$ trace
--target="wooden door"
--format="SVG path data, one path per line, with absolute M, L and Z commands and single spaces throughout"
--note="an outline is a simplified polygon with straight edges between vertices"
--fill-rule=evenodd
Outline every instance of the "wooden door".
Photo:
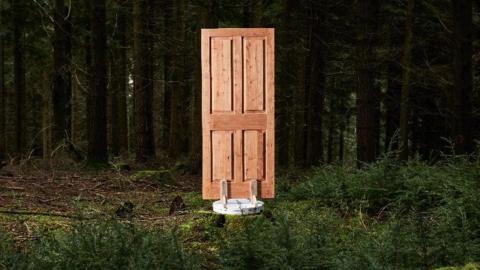
M 202 191 L 204 199 L 216 199 L 220 197 L 220 180 L 228 180 L 228 198 L 248 198 L 250 194 L 250 187 L 251 181 L 258 181 L 258 198 L 274 198 L 274 29 L 255 28 L 237 29 L 230 29 L 202 29 L 201 35 L 202 59 L 202 114 L 203 156 L 203 186 Z

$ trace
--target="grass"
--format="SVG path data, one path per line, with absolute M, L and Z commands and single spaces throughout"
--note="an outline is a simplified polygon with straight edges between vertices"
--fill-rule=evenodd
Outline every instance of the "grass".
M 417 160 L 403 164 L 387 158 L 362 169 L 328 166 L 314 169 L 294 184 L 283 178 L 278 178 L 277 200 L 267 202 L 265 214 L 253 217 L 228 217 L 224 220 L 209 212 L 210 203 L 202 201 L 199 192 L 181 193 L 187 207 L 187 214 L 173 218 L 169 225 L 160 227 L 145 226 L 141 220 L 124 221 L 113 219 L 75 222 L 72 226 L 54 229 L 38 226 L 30 239 L 19 244 L 2 233 L 0 237 L 0 269 L 262 269 L 477 269 L 480 256 L 480 164 L 459 159 L 429 165 Z

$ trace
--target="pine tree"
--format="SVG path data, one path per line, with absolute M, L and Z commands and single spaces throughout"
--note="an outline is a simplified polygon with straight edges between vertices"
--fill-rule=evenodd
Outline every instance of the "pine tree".
M 68 18 L 67 9 L 65 6 L 64 0 L 55 0 L 54 23 L 53 60 L 54 66 L 52 86 L 53 114 L 53 130 L 52 134 L 54 144 L 62 143 L 63 138 L 67 136 L 71 137 L 71 86 L 70 57 L 70 43 L 71 27 Z
M 452 14 L 454 24 L 453 33 L 453 71 L 454 75 L 453 98 L 453 106 L 452 111 L 454 115 L 453 120 L 453 126 L 452 135 L 455 145 L 455 150 L 456 154 L 473 153 L 473 140 L 471 127 L 472 111 L 472 0 L 452 0 Z
M 111 85 L 112 90 L 110 96 L 110 108 L 111 126 L 111 130 L 110 134 L 111 138 L 111 151 L 113 155 L 117 155 L 128 150 L 127 103 L 127 79 L 128 75 L 127 70 L 127 38 L 126 34 L 128 10 L 128 1 L 120 0 L 116 0 L 118 16 L 116 26 L 118 27 L 114 31 L 114 42 L 112 50 Z
M 134 101 L 135 123 L 136 145 L 136 161 L 145 161 L 155 156 L 153 117 L 152 112 L 153 86 L 153 76 L 151 62 L 152 60 L 151 29 L 148 28 L 151 26 L 150 18 L 152 18 L 149 12 L 150 6 L 148 0 L 135 0 L 133 4 L 134 36 Z
M 88 125 L 87 129 L 88 145 L 88 162 L 93 165 L 100 165 L 108 162 L 107 143 L 106 112 L 107 105 L 106 98 L 107 75 L 106 56 L 106 19 L 105 0 L 91 0 L 90 3 L 92 9 L 91 14 L 92 40 L 92 64 L 90 77 L 91 81 L 88 97 Z
M 412 42 L 413 30 L 413 16 L 414 0 L 408 0 L 407 7 L 405 27 L 405 37 L 403 49 L 402 67 L 403 69 L 402 83 L 401 98 L 400 121 L 400 158 L 403 160 L 407 160 L 409 156 L 409 148 L 408 144 L 409 140 L 409 130 L 410 108 L 411 107 L 410 102 L 411 61 Z
M 25 148 L 25 134 L 26 128 L 25 124 L 26 118 L 26 110 L 25 106 L 26 102 L 25 74 L 24 55 L 25 46 L 24 45 L 24 12 L 25 4 L 24 0 L 13 1 L 13 24 L 14 68 L 14 78 L 15 100 L 16 105 L 15 116 L 15 150 L 17 154 L 21 154 Z
M 357 117 L 356 127 L 357 129 L 357 160 L 360 164 L 363 162 L 371 162 L 375 160 L 378 154 L 379 114 L 379 88 L 374 85 L 374 78 L 375 56 L 374 47 L 376 36 L 378 11 L 380 2 L 376 0 L 366 0 L 356 2 L 356 8 L 358 20 L 357 25 L 355 56 L 355 74 L 357 91 L 356 95 Z

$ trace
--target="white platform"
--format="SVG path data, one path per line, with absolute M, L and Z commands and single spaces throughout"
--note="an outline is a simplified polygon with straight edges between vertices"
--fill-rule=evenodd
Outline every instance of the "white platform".
M 255 205 L 248 199 L 228 199 L 227 202 L 226 207 L 220 200 L 213 203 L 213 211 L 220 214 L 229 215 L 246 215 L 257 214 L 262 212 L 264 208 L 264 203 L 261 201 L 257 201 Z

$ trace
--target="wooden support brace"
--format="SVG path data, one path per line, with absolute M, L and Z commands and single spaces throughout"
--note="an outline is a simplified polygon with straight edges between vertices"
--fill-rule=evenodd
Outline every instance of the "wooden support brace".
M 250 200 L 253 205 L 256 206 L 257 202 L 258 187 L 258 183 L 257 180 L 251 180 L 250 183 Z
M 220 200 L 226 209 L 227 204 L 228 190 L 228 184 L 226 180 L 224 178 L 220 183 Z

